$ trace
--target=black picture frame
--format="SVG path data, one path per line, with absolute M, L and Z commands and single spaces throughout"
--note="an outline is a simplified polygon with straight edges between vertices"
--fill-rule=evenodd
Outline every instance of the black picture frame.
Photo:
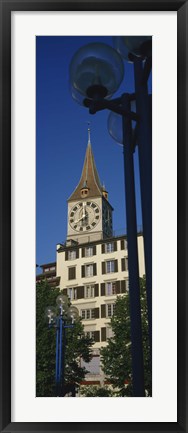
M 0 0 L 0 138 L 0 205 L 0 276 L 1 280 L 0 287 L 0 408 L 0 432 L 7 432 L 72 432 L 90 431 L 95 432 L 113 431 L 140 432 L 188 432 L 187 413 L 188 373 L 186 356 L 188 347 L 187 342 L 187 324 L 186 317 L 188 313 L 186 292 L 187 288 L 187 268 L 186 264 L 188 243 L 187 216 L 187 181 L 186 174 L 188 170 L 187 131 L 188 127 L 187 110 L 187 97 L 188 89 L 187 80 L 188 48 L 188 1 L 172 0 L 163 1 L 159 0 L 123 0 L 119 1 L 111 0 L 80 1 L 46 0 L 26 0 L 18 1 Z M 177 304 L 178 324 L 178 393 L 177 398 L 178 412 L 177 423 L 167 422 L 163 423 L 159 422 L 147 423 L 140 422 L 124 423 L 53 423 L 32 423 L 11 423 L 11 11 L 67 11 L 65 10 L 80 11 L 117 11 L 121 10 L 142 11 L 177 11 L 178 27 L 178 157 L 177 161 L 178 167 L 178 300 Z

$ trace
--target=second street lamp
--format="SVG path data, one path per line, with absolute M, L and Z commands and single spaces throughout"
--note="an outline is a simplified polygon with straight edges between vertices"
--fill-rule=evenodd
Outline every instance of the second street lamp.
M 64 380 L 65 370 L 65 362 L 66 340 L 66 328 L 74 328 L 75 324 L 74 322 L 79 316 L 77 308 L 74 306 L 68 306 L 68 299 L 65 295 L 61 294 L 57 297 L 56 301 L 58 309 L 58 314 L 55 307 L 51 306 L 46 308 L 46 312 L 45 313 L 48 320 L 48 324 L 49 328 L 55 327 L 56 331 L 56 351 L 55 374 L 55 382 L 56 388 L 55 390 L 56 396 L 60 396 L 63 397 L 66 393 Z
M 122 115 L 122 120 L 124 155 L 125 179 L 126 203 L 127 225 L 128 250 L 129 272 L 130 311 L 131 323 L 131 340 L 132 362 L 133 386 L 133 392 L 134 396 L 145 396 L 144 385 L 143 351 L 140 300 L 140 289 L 139 284 L 138 261 L 137 232 L 136 221 L 135 194 L 133 159 L 133 153 L 131 135 L 131 120 L 138 120 L 137 114 L 130 111 L 130 100 L 135 99 L 135 95 L 130 95 L 124 94 L 120 97 L 112 100 L 108 100 L 111 96 L 118 88 L 122 80 L 122 76 L 123 66 L 121 57 L 114 49 L 104 44 L 90 44 L 78 50 L 71 62 L 70 71 L 71 85 L 72 89 L 86 97 L 83 102 L 88 109 L 92 115 L 101 110 L 106 109 Z

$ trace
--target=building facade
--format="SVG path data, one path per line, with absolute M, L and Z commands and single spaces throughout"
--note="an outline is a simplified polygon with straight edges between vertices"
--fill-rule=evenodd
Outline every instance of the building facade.
M 113 335 L 110 325 L 110 320 L 113 314 L 116 297 L 129 290 L 128 260 L 127 240 L 126 235 L 113 237 L 113 208 L 108 200 L 108 193 L 105 187 L 101 185 L 95 163 L 90 140 L 90 132 L 88 128 L 88 143 L 83 167 L 80 180 L 68 201 L 68 216 L 67 239 L 64 245 L 57 244 L 56 276 L 59 280 L 59 286 L 62 292 L 70 298 L 72 304 L 77 307 L 84 326 L 84 332 L 94 340 L 93 349 L 93 358 L 88 366 L 81 362 L 90 371 L 86 378 L 87 383 L 100 383 L 104 380 L 100 366 L 100 348 L 107 344 L 107 339 Z M 143 237 L 141 232 L 137 237 L 138 241 L 139 273 L 141 277 L 145 275 Z
M 53 263 L 42 264 L 44 265 L 36 266 L 41 268 L 42 272 L 36 275 L 36 283 L 41 283 L 39 282 L 46 281 L 51 287 L 55 287 L 59 286 L 60 279 L 56 276 L 56 262 L 51 262 Z

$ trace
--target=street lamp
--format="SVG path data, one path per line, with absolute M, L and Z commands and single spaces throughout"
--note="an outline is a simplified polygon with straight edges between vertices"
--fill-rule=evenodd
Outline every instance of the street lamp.
M 128 247 L 130 311 L 131 321 L 131 339 L 133 386 L 133 396 L 144 396 L 144 375 L 141 319 L 140 296 L 138 260 L 137 232 L 133 156 L 134 147 L 132 137 L 132 128 L 131 124 L 133 120 L 137 122 L 136 137 L 140 149 L 140 163 L 142 174 L 146 166 L 146 174 L 141 177 L 141 183 L 145 184 L 141 187 L 142 197 L 142 208 L 143 218 L 147 223 L 142 222 L 144 227 L 148 224 L 144 233 L 144 245 L 148 252 L 145 256 L 147 289 L 148 311 L 149 326 L 151 332 L 151 285 L 149 285 L 148 275 L 151 275 L 151 184 L 147 188 L 146 183 L 151 181 L 151 163 L 151 143 L 150 139 L 151 131 L 148 107 L 147 81 L 151 67 L 151 37 L 118 37 L 119 45 L 127 60 L 134 62 L 135 74 L 135 94 L 131 95 L 126 93 L 115 99 L 109 100 L 119 87 L 123 78 L 124 69 L 122 58 L 115 49 L 107 45 L 98 43 L 94 44 L 89 44 L 77 51 L 70 64 L 70 78 L 72 91 L 85 97 L 83 104 L 89 108 L 90 115 L 107 108 L 114 113 L 120 114 L 122 118 L 122 137 L 124 156 L 125 191 L 126 199 L 127 233 Z M 136 113 L 131 110 L 131 103 L 136 99 Z M 148 160 L 146 149 L 150 152 Z M 147 207 L 149 216 L 145 216 Z M 145 59 L 145 65 L 143 69 L 143 59 Z M 144 109 L 148 112 L 143 114 Z M 150 339 L 150 350 L 151 348 L 151 337 Z
M 132 61 L 134 65 L 136 111 L 139 117 L 138 128 L 138 146 L 140 177 L 141 199 L 143 226 L 146 275 L 147 302 L 148 310 L 149 337 L 150 347 L 150 357 L 152 361 L 152 125 L 152 118 L 151 114 L 152 110 L 152 99 L 148 92 L 147 82 L 152 65 L 152 42 L 150 36 L 127 36 L 114 38 L 114 44 L 117 50 L 120 54 L 126 60 Z M 128 49 L 130 51 L 127 57 Z
M 66 339 L 66 328 L 74 328 L 75 322 L 79 315 L 78 310 L 75 306 L 68 306 L 68 299 L 66 295 L 59 294 L 56 300 L 57 308 L 50 306 L 46 308 L 45 313 L 48 320 L 48 324 L 49 328 L 55 327 L 56 331 L 56 353 L 55 374 L 56 396 L 64 396 L 65 392 L 64 385 L 64 367 L 65 361 Z

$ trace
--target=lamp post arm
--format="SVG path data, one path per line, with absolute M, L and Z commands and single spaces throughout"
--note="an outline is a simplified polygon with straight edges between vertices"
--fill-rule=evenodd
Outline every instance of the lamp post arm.
M 90 109 L 89 110 L 90 114 L 96 114 L 96 112 L 106 109 L 107 109 L 116 113 L 124 116 L 128 116 L 133 120 L 138 121 L 139 119 L 138 115 L 135 113 L 131 111 L 126 109 L 124 104 L 123 103 L 123 99 L 124 95 L 122 95 L 122 97 L 114 99 L 115 100 L 109 100 L 103 99 L 93 100 L 86 98 L 85 98 L 83 102 L 85 106 Z

